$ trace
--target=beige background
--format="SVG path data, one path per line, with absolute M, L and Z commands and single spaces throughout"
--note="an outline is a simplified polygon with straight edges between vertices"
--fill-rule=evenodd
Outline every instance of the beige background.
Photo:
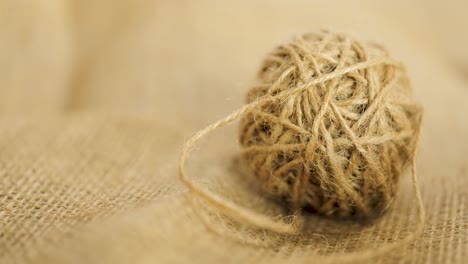
M 463 0 L 445 1 L 248 1 L 67 0 L 32 1 L 2 0 L 0 4 L 0 263 L 80 263 L 84 260 L 94 263 L 198 262 L 303 262 L 315 250 L 322 253 L 349 251 L 400 239 L 414 222 L 409 181 L 404 181 L 399 201 L 384 219 L 364 231 L 340 235 L 327 233 L 334 224 L 322 219 L 310 219 L 313 231 L 324 235 L 328 243 L 312 235 L 294 243 L 287 239 L 268 235 L 265 241 L 279 239 L 275 247 L 257 248 L 231 241 L 208 231 L 183 197 L 184 190 L 176 180 L 176 159 L 182 143 L 196 130 L 241 106 L 262 58 L 271 48 L 297 34 L 324 28 L 350 33 L 361 39 L 381 42 L 408 67 L 416 97 L 425 105 L 426 117 L 418 161 L 422 189 L 428 215 L 428 224 L 422 237 L 412 245 L 390 256 L 381 256 L 380 261 L 394 262 L 404 260 L 411 263 L 463 263 L 468 256 L 468 212 L 466 187 L 468 183 L 468 125 L 468 84 L 468 20 L 464 12 L 468 7 Z M 189 174 L 204 181 L 229 182 L 227 194 L 248 206 L 271 213 L 278 208 L 232 180 L 231 160 L 235 153 L 235 128 L 231 127 L 208 139 Z

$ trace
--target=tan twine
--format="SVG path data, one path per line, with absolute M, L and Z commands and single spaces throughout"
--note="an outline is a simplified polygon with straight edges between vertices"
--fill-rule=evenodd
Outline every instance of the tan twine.
M 248 95 L 248 104 L 224 118 L 199 131 L 185 143 L 179 161 L 179 178 L 192 194 L 201 198 L 222 213 L 242 223 L 258 228 L 285 234 L 298 234 L 302 227 L 302 218 L 296 213 L 290 222 L 279 221 L 245 208 L 206 189 L 187 176 L 185 172 L 185 162 L 197 142 L 217 129 L 242 118 L 240 128 L 240 143 L 243 148 L 242 155 L 247 166 L 266 192 L 286 202 L 293 211 L 298 212 L 305 208 L 319 214 L 345 218 L 366 218 L 380 214 L 389 207 L 397 190 L 400 176 L 407 163 L 411 164 L 412 183 L 417 207 L 417 225 L 415 230 L 399 241 L 377 248 L 336 255 L 332 258 L 350 261 L 378 256 L 409 243 L 422 233 L 425 219 L 425 214 L 416 172 L 415 159 L 423 114 L 422 108 L 412 100 L 411 89 L 404 66 L 390 57 L 385 49 L 375 44 L 361 43 L 346 35 L 324 31 L 316 34 L 306 34 L 285 45 L 279 46 L 264 61 L 259 74 L 260 84 L 251 89 Z

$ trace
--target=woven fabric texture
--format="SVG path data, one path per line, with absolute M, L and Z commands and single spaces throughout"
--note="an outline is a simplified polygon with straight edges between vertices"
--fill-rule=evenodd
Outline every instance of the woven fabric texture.
M 183 142 L 196 130 L 240 107 L 264 55 L 277 44 L 297 34 L 327 27 L 382 43 L 406 65 L 416 99 L 425 107 L 425 115 L 417 161 L 421 191 L 427 215 L 423 234 L 407 247 L 365 262 L 374 263 L 466 263 L 468 256 L 468 144 L 467 103 L 466 54 L 454 55 L 454 51 L 465 52 L 466 34 L 449 25 L 461 25 L 449 15 L 466 5 L 459 0 L 439 8 L 437 1 L 393 1 L 387 4 L 379 1 L 363 1 L 358 5 L 349 1 L 327 1 L 323 3 L 304 1 L 159 1 L 155 0 L 117 1 L 68 0 L 34 1 L 5 0 L 0 2 L 0 263 L 294 263 L 329 262 L 327 256 L 373 248 L 397 241 L 412 232 L 417 222 L 409 171 L 402 174 L 400 189 L 390 210 L 373 222 L 337 221 L 313 215 L 306 215 L 304 232 L 301 236 L 282 235 L 249 228 L 232 221 L 188 194 L 177 178 L 177 161 Z M 283 207 L 263 195 L 239 162 L 238 123 L 220 130 L 202 142 L 188 164 L 187 173 L 205 187 L 245 207 L 270 216 L 288 215 Z M 432 20 L 435 16 L 446 18 L 447 28 Z

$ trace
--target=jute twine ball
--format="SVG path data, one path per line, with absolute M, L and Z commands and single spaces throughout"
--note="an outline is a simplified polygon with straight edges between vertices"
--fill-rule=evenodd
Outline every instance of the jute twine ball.
M 248 92 L 247 102 L 252 103 L 269 97 L 273 97 L 244 115 L 241 120 L 240 137 L 243 158 L 252 173 L 266 192 L 286 202 L 292 210 L 304 209 L 321 214 L 337 217 L 362 217 L 375 216 L 388 208 L 395 196 L 401 174 L 415 148 L 415 134 L 420 125 L 421 108 L 412 100 L 411 89 L 407 74 L 403 66 L 390 58 L 387 51 L 379 45 L 359 42 L 347 36 L 325 32 L 302 35 L 289 43 L 278 47 L 263 61 L 258 77 L 259 83 Z

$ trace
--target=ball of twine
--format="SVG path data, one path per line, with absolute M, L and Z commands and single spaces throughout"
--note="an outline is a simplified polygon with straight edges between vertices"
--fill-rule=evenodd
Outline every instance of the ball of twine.
M 259 74 L 259 83 L 248 92 L 247 102 L 252 103 L 268 98 L 274 98 L 247 112 L 240 122 L 240 142 L 243 148 L 242 154 L 252 173 L 268 193 L 285 201 L 294 210 L 302 208 L 321 214 L 342 217 L 368 217 L 379 213 L 388 208 L 396 193 L 400 176 L 416 146 L 415 132 L 419 129 L 421 109 L 412 99 L 411 89 L 405 69 L 402 65 L 389 59 L 387 51 L 379 45 L 359 42 L 347 36 L 325 32 L 317 34 L 308 34 L 298 37 L 290 43 L 277 47 L 264 61 Z M 329 76 L 324 82 L 312 82 L 324 76 Z M 385 58 L 390 63 L 372 63 Z M 292 95 L 283 92 L 295 91 Z
M 390 252 L 409 243 L 422 233 L 425 220 L 425 214 L 416 172 L 415 159 L 423 114 L 422 108 L 412 99 L 411 90 L 405 69 L 400 63 L 392 59 L 384 48 L 375 44 L 359 42 L 346 35 L 324 31 L 316 34 L 306 34 L 285 45 L 278 47 L 265 60 L 259 74 L 260 84 L 251 89 L 248 95 L 248 104 L 199 131 L 185 142 L 179 160 L 179 178 L 191 193 L 240 223 L 279 233 L 297 235 L 303 225 L 303 218 L 295 213 L 288 222 L 253 211 L 235 203 L 206 188 L 187 176 L 184 164 L 199 140 L 241 117 L 240 142 L 243 148 L 242 154 L 252 173 L 259 181 L 266 191 L 285 200 L 293 210 L 307 208 L 322 214 L 345 217 L 356 216 L 370 216 L 387 208 L 395 195 L 403 167 L 410 162 L 417 215 L 417 224 L 415 230 L 397 242 L 370 249 L 336 255 L 328 260 L 350 261 L 367 259 Z M 209 221 L 205 225 L 211 230 Z

